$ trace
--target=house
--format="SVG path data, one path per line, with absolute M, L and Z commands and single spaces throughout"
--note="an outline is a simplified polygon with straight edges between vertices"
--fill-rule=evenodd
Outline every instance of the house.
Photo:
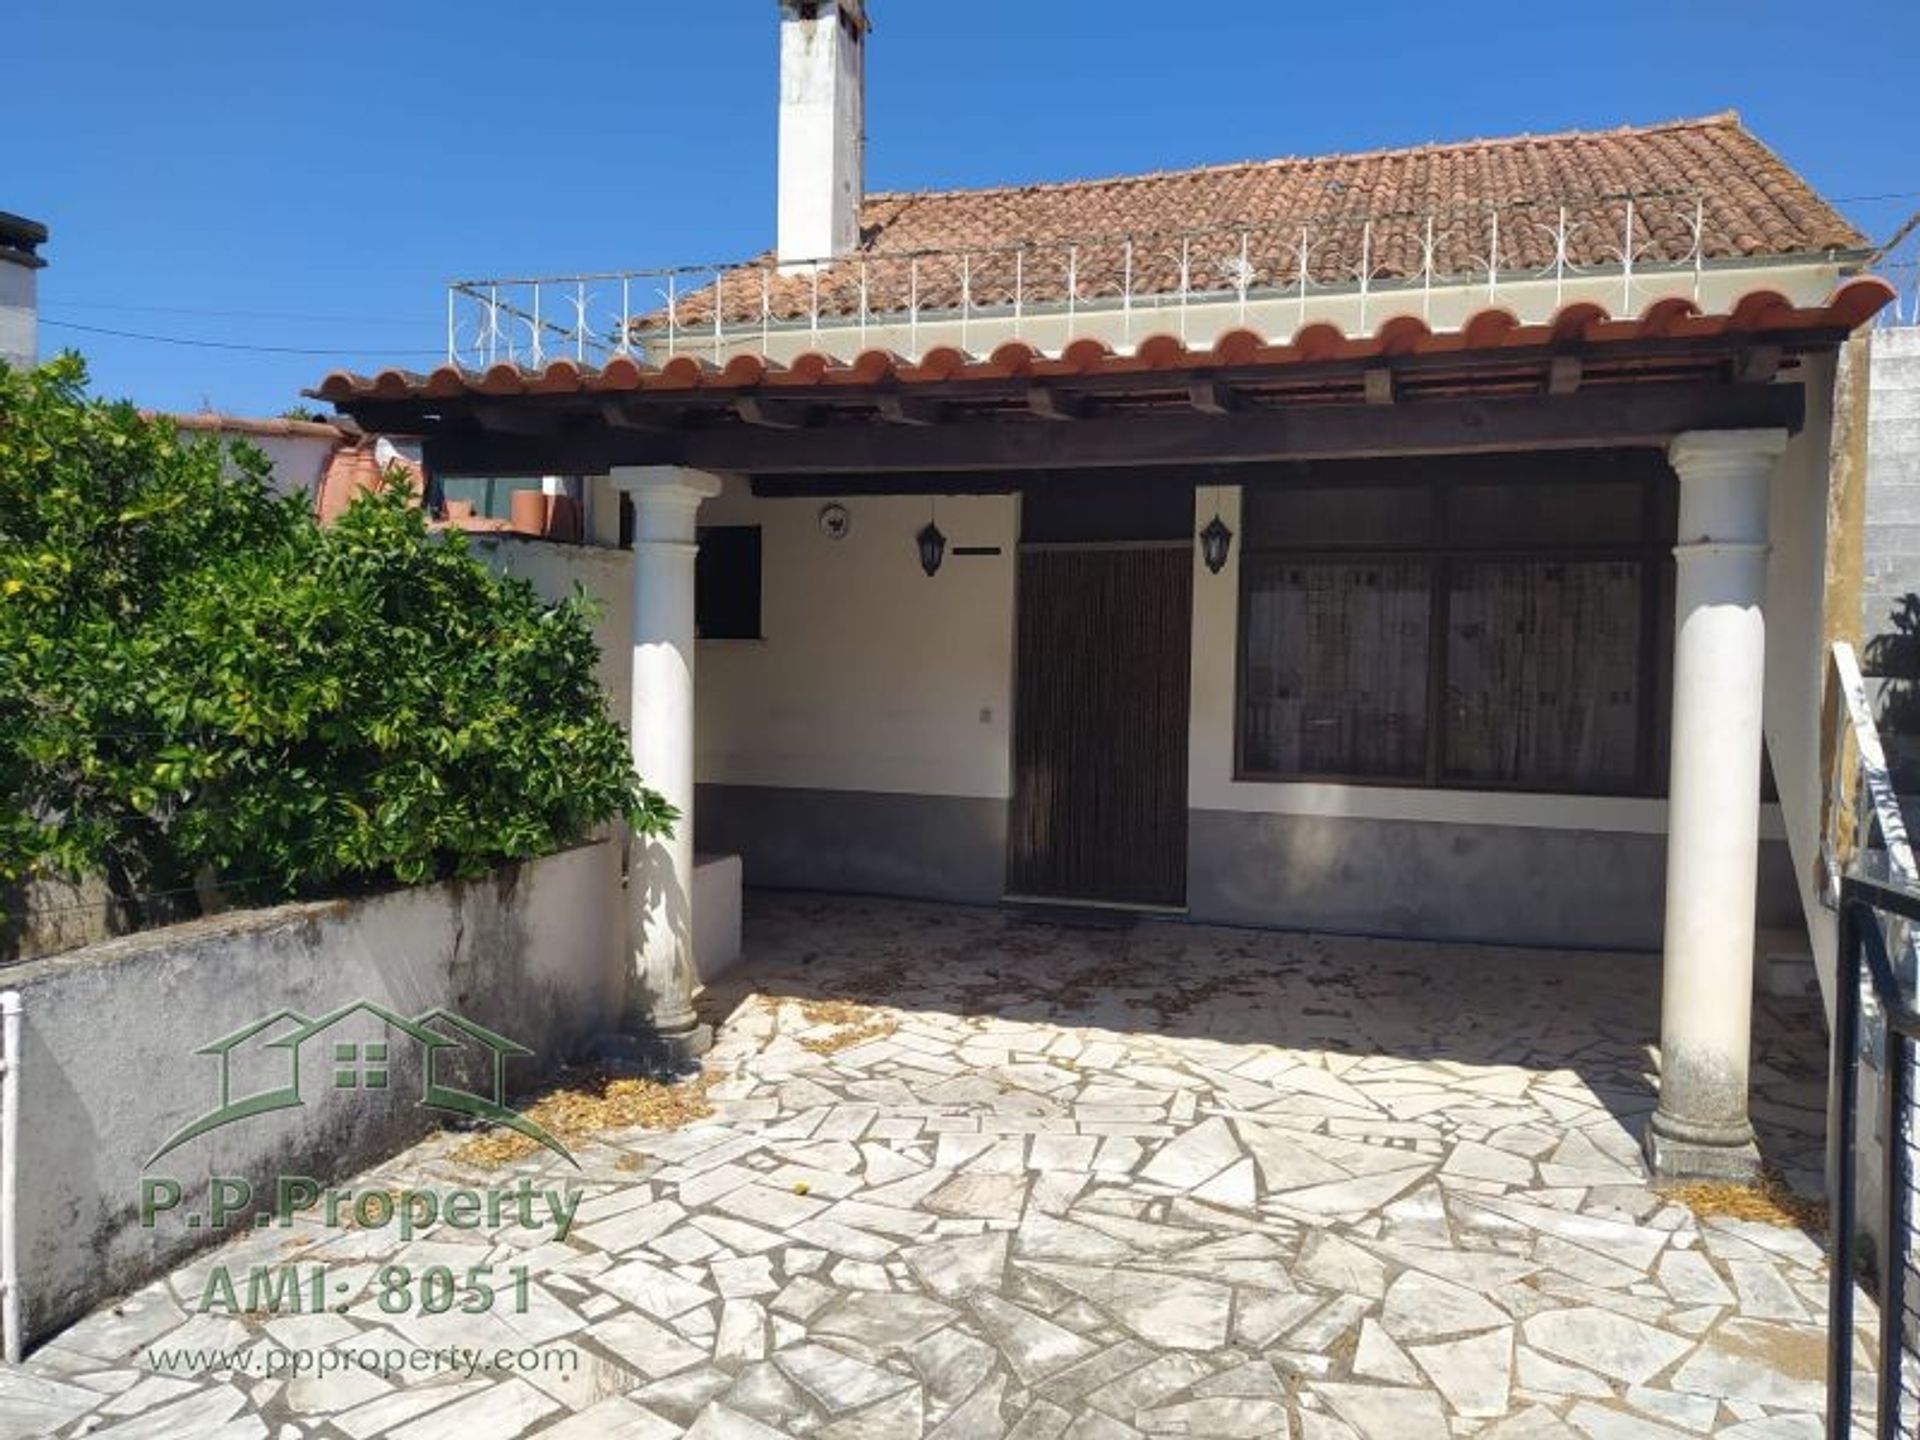
M 1665 953 L 1661 1095 L 1649 1149 L 1662 1174 L 1751 1174 L 1747 1060 L 1756 932 L 1791 924 L 1831 967 L 1833 919 L 1823 908 L 1821 693 L 1857 492 L 1833 480 L 1835 352 L 1892 294 L 1863 271 L 1867 241 L 1731 114 L 1600 132 L 1517 137 L 1049 185 L 865 196 L 861 170 L 867 17 L 861 0 L 783 0 L 778 245 L 743 266 L 452 286 L 447 364 L 429 373 L 331 374 L 315 392 L 368 427 L 418 434 L 439 474 L 584 476 L 592 539 L 630 545 L 632 734 L 638 769 L 693 821 L 635 858 L 632 1021 L 685 1050 L 702 1043 L 690 1001 L 694 848 L 741 855 L 748 883 L 987 902 L 1068 901 L 1239 924 Z
M 242 440 L 261 450 L 272 464 L 272 485 L 277 494 L 306 496 L 320 514 L 329 489 L 341 488 L 337 480 L 331 481 L 339 456 L 352 453 L 355 431 L 335 423 L 289 417 L 253 418 L 204 411 L 173 414 L 166 416 L 187 439 L 212 436 L 224 442 Z
M 281 494 L 306 496 L 322 524 L 335 522 L 358 495 L 377 488 L 397 468 L 438 523 L 473 533 L 532 536 L 566 542 L 579 540 L 582 515 L 577 485 L 559 477 L 506 478 L 480 477 L 445 484 L 427 471 L 417 439 L 363 433 L 357 426 L 292 417 L 257 419 L 212 412 L 194 412 L 167 416 L 183 434 L 245 441 L 262 450 L 271 462 L 273 487 Z

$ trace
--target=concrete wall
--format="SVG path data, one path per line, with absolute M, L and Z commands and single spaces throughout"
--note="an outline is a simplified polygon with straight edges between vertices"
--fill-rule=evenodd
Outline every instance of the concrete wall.
M 534 1057 L 509 1062 L 509 1084 L 524 1085 L 609 1026 L 620 1011 L 624 933 L 615 848 L 603 842 L 506 869 L 489 879 L 219 917 L 121 939 L 7 969 L 3 983 L 24 996 L 18 1239 L 27 1334 L 41 1336 L 178 1261 L 198 1244 L 221 1236 L 174 1223 L 143 1230 L 136 1221 L 143 1165 L 165 1139 L 219 1101 L 216 1061 L 194 1050 L 284 1008 L 314 1017 L 364 998 L 409 1018 L 442 1005 L 530 1047 Z M 190 1141 L 145 1172 L 176 1177 L 187 1190 L 185 1209 L 203 1203 L 209 1176 L 241 1176 L 266 1187 L 281 1173 L 339 1180 L 391 1154 L 436 1125 L 397 1079 L 386 1105 L 322 1089 L 306 1105 L 227 1126 Z
M 246 439 L 264 451 L 272 462 L 274 488 L 281 494 L 298 495 L 316 502 L 328 462 L 339 445 L 339 439 L 305 435 L 274 436 L 270 435 L 246 435 Z
M 825 500 L 756 500 L 733 482 L 700 512 L 702 525 L 757 524 L 763 528 L 762 640 L 704 640 L 698 651 L 698 778 L 702 783 L 998 798 L 1008 795 L 1014 566 L 1019 504 L 1007 496 L 951 498 L 852 497 L 844 501 L 853 525 L 845 539 L 828 539 L 817 521 Z M 940 574 L 929 579 L 920 569 L 914 538 L 934 510 L 950 545 Z M 958 556 L 962 546 L 998 546 L 997 556 Z
M 478 534 L 468 537 L 474 553 L 497 573 L 523 579 L 550 601 L 566 598 L 579 586 L 596 604 L 598 611 L 591 627 L 600 650 L 599 676 L 607 697 L 609 713 L 624 727 L 629 722 L 632 661 L 632 552 L 592 545 L 576 546 L 506 534 Z
M 1808 934 L 1817 968 L 1830 975 L 1837 935 L 1820 898 L 1823 773 L 1821 726 L 1827 659 L 1826 598 L 1834 362 L 1831 357 L 1813 357 L 1805 362 L 1806 423 L 1778 461 L 1770 494 L 1769 550 L 1765 602 L 1766 637 L 1764 727 L 1766 749 L 1779 798 L 1780 826 L 1791 855 L 1794 893 L 1800 905 L 1796 926 Z M 1762 893 L 1760 907 L 1764 924 L 1771 898 Z
M 1011 733 L 1013 567 L 1019 504 L 1013 497 L 942 497 L 936 515 L 950 546 L 946 563 L 932 580 L 921 571 L 913 538 L 931 514 L 927 499 L 853 497 L 844 501 L 854 521 L 845 539 L 828 539 L 817 520 L 826 500 L 758 500 L 736 481 L 701 509 L 700 523 L 761 525 L 763 553 L 762 639 L 700 641 L 696 653 L 697 737 L 696 845 L 701 852 L 740 854 L 747 885 L 888 893 L 985 902 L 1002 894 Z M 473 539 L 476 551 L 500 573 L 518 576 L 552 599 L 579 585 L 602 604 L 595 630 L 611 711 L 625 724 L 631 675 L 631 553 L 597 546 L 574 547 L 502 536 Z M 999 547 L 997 556 L 956 556 L 958 546 Z M 595 516 L 618 517 L 609 497 L 596 495 Z
M 760 524 L 763 550 L 762 639 L 702 641 L 698 648 L 696 841 L 700 849 L 742 854 L 747 884 L 874 891 L 973 900 L 998 900 L 1004 869 L 1005 805 L 1010 783 L 1013 581 L 1019 505 L 1013 497 L 847 497 L 852 531 L 839 541 L 823 534 L 818 517 L 827 500 L 759 500 L 731 481 L 724 494 L 702 508 L 701 524 Z M 950 543 L 943 569 L 931 579 L 920 568 L 913 538 L 934 511 Z M 956 547 L 998 547 L 998 555 L 961 556 Z
M 1869 674 L 1884 674 L 1903 635 L 1909 656 L 1920 646 L 1920 634 L 1897 623 L 1907 599 L 1920 596 L 1920 325 L 1876 330 L 1869 335 L 1868 468 L 1862 593 L 1863 659 Z

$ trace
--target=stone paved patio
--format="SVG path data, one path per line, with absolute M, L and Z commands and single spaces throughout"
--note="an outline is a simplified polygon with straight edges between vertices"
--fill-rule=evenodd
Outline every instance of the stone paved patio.
M 454 1162 L 455 1136 L 421 1145 L 363 1182 L 388 1187 L 583 1183 L 588 1194 L 565 1243 L 540 1225 L 434 1232 L 403 1247 L 393 1232 L 306 1226 L 251 1235 L 70 1330 L 0 1377 L 0 1435 L 477 1440 L 536 1433 L 561 1440 L 805 1436 L 826 1440 L 1114 1440 L 1132 1435 L 1376 1440 L 1461 1434 L 1504 1440 L 1814 1439 L 1823 1402 L 1825 1268 L 1817 1241 L 1796 1230 L 1695 1217 L 1648 1188 L 1638 1157 L 1658 993 L 1653 960 L 1318 939 L 1172 925 L 1085 929 L 994 913 L 875 902 L 760 898 L 749 911 L 749 973 L 711 1002 L 721 1018 L 714 1117 L 674 1133 L 620 1132 L 581 1149 L 578 1175 L 547 1154 L 489 1174 Z M 259 1347 L 524 1346 L 579 1357 L 566 1374 L 156 1375 L 147 1347 Z M 1760 1021 L 1756 1109 L 1772 1161 L 1803 1183 L 1819 1174 L 1822 1038 L 1808 1008 L 1767 1003 Z M 352 1276 L 348 1312 L 247 1320 L 195 1314 L 209 1267 L 291 1259 Z M 374 1267 L 526 1263 L 534 1278 L 526 1312 L 390 1316 L 373 1303 Z M 803 1002 L 847 999 L 886 1006 L 879 1024 L 816 1008 Z

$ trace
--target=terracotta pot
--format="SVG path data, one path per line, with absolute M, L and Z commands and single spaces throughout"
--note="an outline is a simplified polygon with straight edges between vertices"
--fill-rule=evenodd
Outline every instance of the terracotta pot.
M 548 497 L 538 490 L 523 490 L 512 493 L 510 501 L 511 528 L 520 533 L 531 536 L 542 536 L 546 531 L 549 506 Z
M 450 500 L 445 503 L 445 519 L 450 522 L 457 522 L 470 519 L 475 515 L 475 505 L 472 501 Z

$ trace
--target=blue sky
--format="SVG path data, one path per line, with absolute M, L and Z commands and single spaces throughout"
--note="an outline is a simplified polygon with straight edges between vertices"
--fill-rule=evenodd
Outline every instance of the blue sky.
M 776 11 L 770 0 L 339 1 L 327 6 L 207 1 L 18 4 L 9 17 L 8 141 L 0 157 L 0 207 L 49 223 L 42 320 L 214 342 L 338 352 L 286 354 L 176 346 L 43 326 L 42 352 L 73 344 L 91 359 L 97 389 L 161 408 L 276 414 L 335 366 L 428 365 L 443 342 L 444 282 L 454 275 L 551 273 L 745 258 L 771 242 L 774 208 Z M 1875 237 L 1920 205 L 1920 129 L 1909 5 L 1876 0 L 1818 11 L 1769 0 L 1619 0 L 1605 7 L 1292 6 L 1269 0 L 969 0 L 872 0 L 869 186 L 881 190 L 1105 175 L 1228 160 L 1665 119 L 1731 108 Z

